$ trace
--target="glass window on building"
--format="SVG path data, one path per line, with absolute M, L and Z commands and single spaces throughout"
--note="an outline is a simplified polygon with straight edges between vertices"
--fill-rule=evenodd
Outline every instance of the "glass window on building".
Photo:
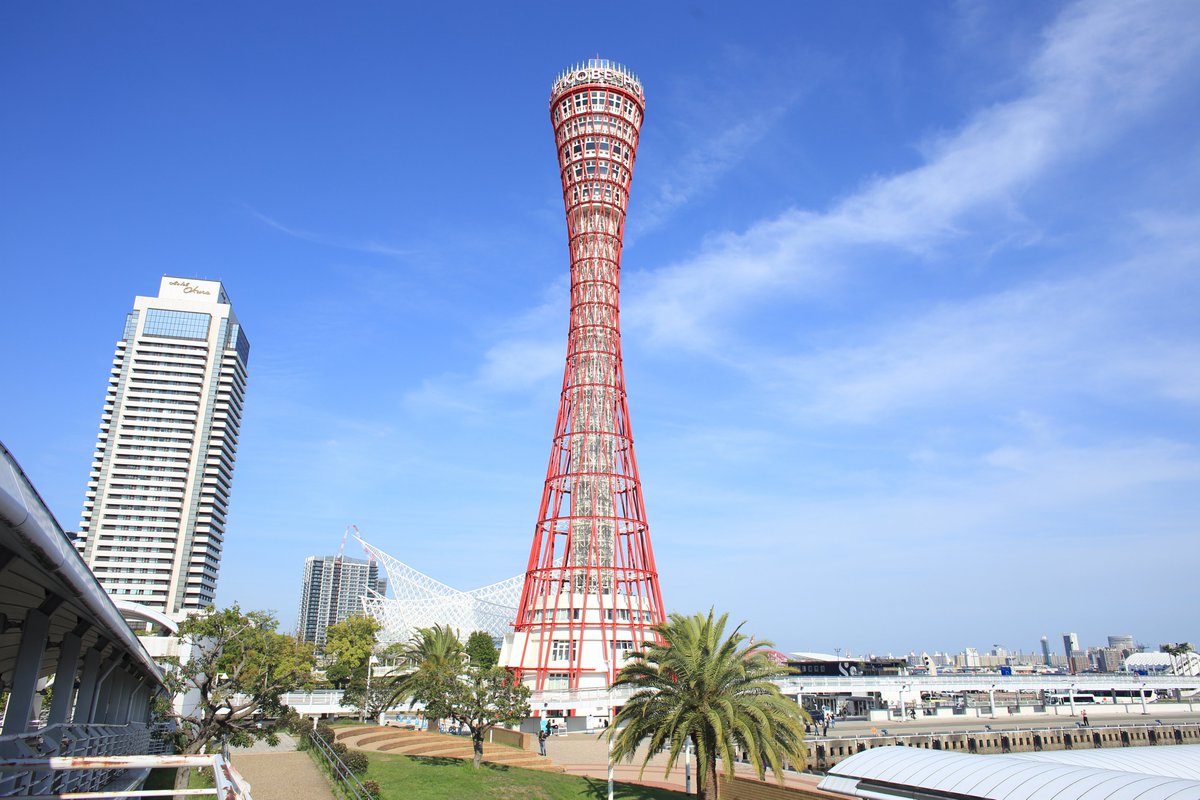
M 207 339 L 211 315 L 205 313 L 177 311 L 151 308 L 147 311 L 142 333 L 146 335 L 193 339 Z

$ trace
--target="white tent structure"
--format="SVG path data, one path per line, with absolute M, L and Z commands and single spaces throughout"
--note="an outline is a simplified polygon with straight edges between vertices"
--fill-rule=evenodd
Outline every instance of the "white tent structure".
M 393 598 L 372 592 L 364 598 L 365 609 L 382 625 L 378 640 L 385 643 L 408 641 L 417 629 L 436 625 L 450 626 L 464 637 L 477 630 L 483 630 L 499 640 L 512 628 L 525 575 L 520 575 L 473 590 L 461 591 L 429 577 L 360 538 L 356 537 L 369 557 L 375 560 L 386 573 Z
M 1096 751 L 1091 763 L 1067 758 L 1046 758 L 1056 754 L 981 755 L 892 746 L 871 749 L 854 755 L 835 765 L 817 787 L 823 791 L 876 800 L 927 798 L 998 800 L 1200 800 L 1200 782 L 1196 776 L 1195 764 L 1200 757 L 1200 745 L 1115 751 L 1121 758 L 1105 761 L 1108 751 Z
M 1124 665 L 1126 671 L 1148 674 L 1160 674 L 1191 677 L 1200 676 L 1200 655 L 1195 652 L 1188 652 L 1177 655 L 1163 652 L 1148 652 L 1144 653 L 1133 653 L 1126 658 Z

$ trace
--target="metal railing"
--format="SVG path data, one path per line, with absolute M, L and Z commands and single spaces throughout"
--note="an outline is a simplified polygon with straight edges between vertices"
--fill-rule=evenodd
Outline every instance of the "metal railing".
M 358 778 L 332 748 L 331 744 L 327 742 L 314 730 L 307 737 L 312 746 L 323 758 L 326 767 L 337 781 L 341 784 L 347 795 L 356 800 L 373 800 L 373 796 L 363 785 Z
M 10 764 L 52 760 L 76 762 L 82 759 L 104 759 L 148 753 L 151 732 L 146 724 L 129 723 L 124 725 L 86 725 L 60 724 L 33 731 L 0 738 L 0 762 Z M 96 791 L 123 778 L 121 771 L 106 764 L 101 765 L 94 762 L 88 768 L 76 768 L 69 774 L 34 769 L 9 769 L 0 767 L 0 797 L 23 796 L 67 792 Z
M 252 800 L 249 785 L 232 766 L 227 751 L 216 755 L 166 756 L 142 755 L 0 759 L 0 771 L 47 776 L 52 783 L 63 776 L 67 776 L 66 784 L 77 783 L 69 779 L 77 775 L 82 775 L 84 781 L 97 774 L 122 773 L 160 768 L 212 768 L 215 787 L 195 789 L 161 789 L 157 790 L 131 789 L 132 785 L 141 781 L 132 779 L 119 788 L 111 788 L 112 779 L 99 785 L 103 788 L 78 790 L 29 783 L 29 791 L 19 794 L 6 794 L 26 800 L 59 800 L 64 797 L 87 799 L 138 797 L 211 796 L 226 800 Z

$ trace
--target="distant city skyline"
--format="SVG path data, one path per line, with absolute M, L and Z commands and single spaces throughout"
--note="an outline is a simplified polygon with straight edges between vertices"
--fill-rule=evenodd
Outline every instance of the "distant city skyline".
M 99 410 L 131 295 L 151 295 L 164 274 L 222 280 L 255 342 L 215 601 L 276 610 L 286 631 L 295 628 L 297 577 L 308 554 L 334 551 L 345 527 L 451 586 L 484 586 L 526 568 L 561 379 L 568 306 L 561 189 L 546 111 L 554 71 L 595 54 L 635 66 L 649 99 L 629 207 L 621 289 L 623 352 L 640 471 L 666 610 L 692 613 L 714 607 L 783 650 L 878 652 L 1019 645 L 1028 652 L 1073 630 L 1085 646 L 1125 632 L 1148 644 L 1197 639 L 1190 554 L 1200 536 L 1200 321 L 1194 309 L 1200 292 L 1200 7 L 1184 0 L 850 6 L 612 5 L 613 24 L 597 32 L 593 10 L 496 7 L 301 7 L 280 3 L 147 6 L 119 0 L 108 4 L 0 4 L 6 145 L 0 152 L 0 250 L 6 311 L 0 318 L 13 389 L 0 396 L 0 434 L 66 529 L 73 528 L 86 490 Z

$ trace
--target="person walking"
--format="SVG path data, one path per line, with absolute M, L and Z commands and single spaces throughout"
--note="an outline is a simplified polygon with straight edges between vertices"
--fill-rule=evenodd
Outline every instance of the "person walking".
M 1085 726 L 1090 727 L 1086 710 L 1081 710 L 1082 725 Z
M 546 749 L 546 741 L 548 737 L 548 730 L 544 726 L 539 732 L 538 736 L 539 748 L 539 756 L 547 756 Z

